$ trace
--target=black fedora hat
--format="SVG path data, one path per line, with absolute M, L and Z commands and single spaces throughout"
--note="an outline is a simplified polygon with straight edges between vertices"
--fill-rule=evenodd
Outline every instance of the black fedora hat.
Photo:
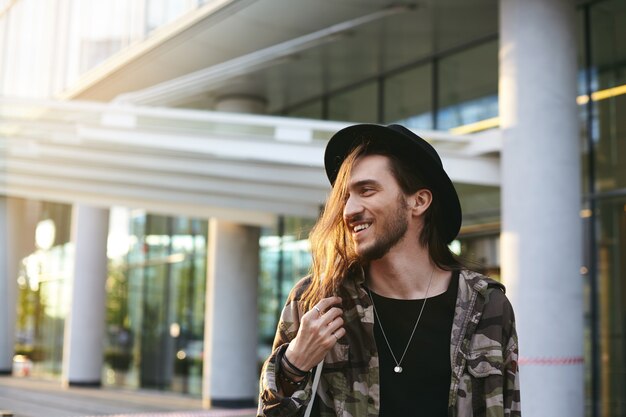
M 408 129 L 400 125 L 394 124 L 386 126 L 373 124 L 358 124 L 342 129 L 332 136 L 327 145 L 324 158 L 326 174 L 333 186 L 340 168 L 344 160 L 355 147 L 364 142 L 384 142 L 391 151 L 400 157 L 413 162 L 417 170 L 422 173 L 429 189 L 433 192 L 434 198 L 438 198 L 440 202 L 439 206 L 442 211 L 439 225 L 448 244 L 455 239 L 459 232 L 462 219 L 462 214 L 459 199 L 451 180 L 444 169 L 440 158 L 435 149 L 426 141 Z

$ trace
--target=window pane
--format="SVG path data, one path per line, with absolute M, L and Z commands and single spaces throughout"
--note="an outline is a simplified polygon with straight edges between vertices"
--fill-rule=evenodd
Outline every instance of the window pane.
M 594 133 L 597 145 L 596 150 L 596 183 L 598 191 L 604 191 L 626 187 L 626 165 L 624 161 L 626 157 L 626 91 L 615 88 L 626 85 L 626 4 L 622 1 L 605 1 L 593 7 L 591 17 L 592 61 L 595 78 L 593 88 L 598 95 L 594 99 L 594 106 L 596 121 Z
M 599 203 L 600 240 L 598 247 L 598 267 L 599 311 L 600 355 L 602 359 L 600 382 L 602 408 L 606 415 L 614 416 L 623 415 L 626 408 L 626 397 L 624 393 L 624 387 L 626 371 L 626 363 L 624 357 L 625 347 L 626 287 L 626 269 L 623 264 L 626 259 L 626 199 L 616 200 Z
M 397 75 L 392 76 L 385 80 L 384 87 L 384 123 L 401 123 L 408 127 L 415 128 L 432 129 L 432 115 L 431 111 L 432 95 L 432 65 L 426 65 L 408 70 Z
M 498 41 L 489 42 L 442 59 L 439 64 L 438 103 L 437 129 L 444 130 L 498 116 Z
M 74 245 L 69 240 L 72 209 L 70 205 L 46 202 L 35 203 L 31 201 L 27 203 L 36 215 L 35 224 L 43 220 L 51 220 L 54 225 L 54 239 L 49 240 L 53 247 L 37 249 L 21 260 L 17 278 L 18 288 L 15 353 L 19 355 L 24 367 L 23 372 L 31 372 L 31 375 L 60 377 L 62 369 L 63 345 L 65 320 L 67 316 L 72 284 L 74 253 Z
M 378 118 L 377 112 L 378 106 L 377 83 L 372 83 L 335 95 L 329 99 L 329 119 L 334 120 L 358 122 L 368 122 L 372 123 L 377 122 Z
M 284 219 L 282 237 L 280 234 L 279 227 L 263 228 L 261 232 L 260 245 L 260 269 L 258 298 L 259 312 L 259 326 L 260 348 L 259 357 L 264 358 L 268 356 L 276 329 L 277 319 L 289 292 L 295 283 L 301 278 L 307 275 L 311 266 L 311 258 L 308 241 L 308 235 L 315 221 L 311 219 L 288 217 Z
M 593 122 L 591 133 L 594 146 L 595 178 L 596 191 L 603 192 L 626 188 L 626 168 L 624 162 L 626 155 L 626 95 L 623 89 L 626 84 L 626 2 L 619 0 L 607 0 L 590 6 L 592 94 Z M 623 265 L 626 258 L 626 198 L 621 197 L 613 199 L 597 200 L 598 239 L 597 243 L 598 319 L 597 323 L 599 334 L 599 390 L 600 409 L 604 415 L 624 415 L 626 408 L 626 396 L 624 390 L 626 379 L 626 362 L 624 357 L 626 333 L 625 320 L 626 312 L 626 270 Z M 585 175 L 590 175 L 587 168 Z
M 287 112 L 287 116 L 292 117 L 304 118 L 315 119 L 323 119 L 323 108 L 321 99 L 316 101 L 300 106 L 291 109 Z
M 204 324 L 206 268 L 207 221 L 182 217 L 171 217 L 147 214 L 135 211 L 120 215 L 124 209 L 114 208 L 113 213 L 112 232 L 125 239 L 128 252 L 114 250 L 109 252 L 117 255 L 110 259 L 107 286 L 107 333 L 104 371 L 106 385 L 157 388 L 201 396 L 204 338 Z M 118 218 L 125 219 L 125 223 L 114 220 Z

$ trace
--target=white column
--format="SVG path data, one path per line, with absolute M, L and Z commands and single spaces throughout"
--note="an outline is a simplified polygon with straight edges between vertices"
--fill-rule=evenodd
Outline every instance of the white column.
M 246 95 L 229 95 L 227 96 L 222 96 L 216 100 L 215 110 L 225 112 L 245 113 L 254 114 L 262 114 L 266 113 L 267 102 L 262 98 L 256 96 Z
M 69 314 L 66 320 L 63 359 L 63 385 L 68 386 L 101 386 L 101 375 L 103 360 L 103 349 L 105 330 L 105 287 L 107 275 L 107 242 L 109 215 L 110 210 L 82 205 L 76 205 L 73 212 L 72 233 L 75 250 L 74 272 Z
M 14 352 L 17 299 L 17 280 L 20 260 L 35 249 L 34 242 L 35 231 L 33 222 L 28 220 L 26 200 L 3 197 L 0 197 L 0 375 L 11 375 Z
M 582 247 L 580 211 L 581 206 L 579 128 L 576 104 L 576 55 L 575 2 L 570 0 L 500 0 L 500 116 L 504 140 L 501 159 L 502 167 L 502 235 L 501 244 L 502 276 L 515 309 L 520 343 L 521 397 L 524 417 L 545 416 L 581 417 L 584 413 L 583 315 L 582 280 L 580 272 Z
M 204 352 L 203 403 L 205 407 L 217 406 L 224 407 L 252 406 L 258 393 L 257 368 L 257 287 L 259 267 L 259 228 L 211 219 L 209 223 L 205 328 Z
M 205 356 L 203 375 L 203 405 L 208 408 L 212 406 L 235 407 L 253 405 L 258 392 L 257 355 L 257 296 L 259 265 L 259 244 L 260 230 L 256 227 L 241 225 L 212 218 L 209 223 L 209 234 L 207 256 L 207 278 L 204 346 Z M 262 98 L 245 94 L 231 94 L 217 99 L 215 105 L 216 111 L 262 114 L 266 112 L 266 101 Z
M 10 237 L 7 232 L 10 223 L 7 197 L 0 197 L 0 198 L 0 375 L 10 375 L 12 371 L 12 365 L 14 352 L 15 332 L 16 305 L 17 291 L 16 277 L 9 270 L 9 256 L 7 251 L 11 246 Z

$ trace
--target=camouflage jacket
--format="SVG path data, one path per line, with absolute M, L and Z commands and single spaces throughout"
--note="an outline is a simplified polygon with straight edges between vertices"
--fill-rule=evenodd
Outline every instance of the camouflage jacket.
M 459 275 L 459 286 L 451 335 L 450 354 L 452 372 L 448 405 L 448 417 L 509 416 L 521 416 L 517 359 L 518 350 L 513 311 L 501 284 L 474 272 L 462 270 Z M 380 408 L 378 354 L 373 334 L 374 316 L 371 302 L 363 286 L 363 277 L 345 280 L 340 296 L 343 300 L 345 335 L 326 356 L 314 409 L 320 417 L 378 417 Z M 289 397 L 282 397 L 277 386 L 276 359 L 297 334 L 300 318 L 304 313 L 300 307 L 299 298 L 311 280 L 305 277 L 292 289 L 281 315 L 272 353 L 265 363 L 261 374 L 258 416 L 275 417 L 302 416 L 312 393 L 312 379 L 302 388 Z

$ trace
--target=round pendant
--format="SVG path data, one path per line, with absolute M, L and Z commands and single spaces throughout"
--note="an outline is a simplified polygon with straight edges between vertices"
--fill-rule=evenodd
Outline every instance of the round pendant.
M 402 373 L 403 370 L 401 366 L 396 366 L 395 368 L 394 366 L 394 371 L 397 373 Z

